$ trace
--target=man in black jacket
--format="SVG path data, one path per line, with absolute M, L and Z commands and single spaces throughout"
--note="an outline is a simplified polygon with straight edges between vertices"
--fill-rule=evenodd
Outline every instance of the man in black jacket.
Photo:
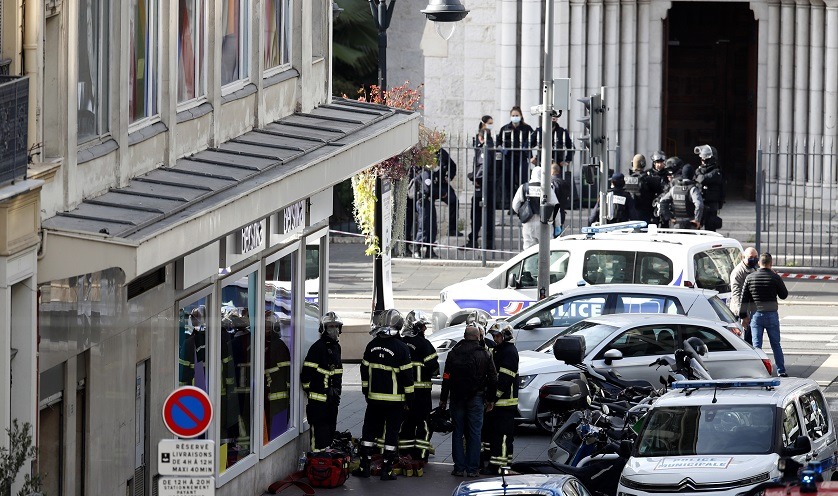
M 490 355 L 481 342 L 480 329 L 474 325 L 467 325 L 464 334 L 464 339 L 458 342 L 449 352 L 444 369 L 440 405 L 443 409 L 447 404 L 450 393 L 451 399 L 451 415 L 454 425 L 452 437 L 452 454 L 454 461 L 453 475 L 475 477 L 479 476 L 478 467 L 480 462 L 481 438 L 484 411 L 491 411 L 496 400 L 497 388 L 497 374 Z M 464 450 L 464 436 L 466 443 Z
M 513 450 L 515 421 L 518 403 L 518 375 L 519 357 L 518 350 L 512 342 L 513 332 L 511 325 L 506 322 L 496 322 L 489 328 L 488 333 L 493 337 L 495 344 L 491 351 L 495 368 L 498 374 L 497 389 L 496 394 L 497 398 L 494 408 L 486 414 L 486 425 L 483 431 L 487 434 L 489 449 L 489 466 L 480 471 L 485 475 L 499 475 L 501 467 L 507 466 L 511 462 Z
M 778 298 L 787 299 L 788 291 L 782 279 L 772 268 L 773 261 L 771 254 L 766 252 L 760 256 L 758 270 L 747 276 L 742 292 L 742 298 L 739 315 L 743 319 L 748 317 L 748 311 L 752 312 L 750 320 L 751 333 L 754 347 L 761 348 L 762 344 L 763 330 L 767 331 L 778 374 L 782 377 L 787 377 L 783 353 L 780 342 L 780 327 L 778 313 Z
M 322 317 L 319 329 L 320 337 L 310 348 L 305 358 L 301 373 L 302 386 L 308 397 L 306 413 L 310 425 L 311 451 L 322 451 L 331 444 L 336 429 L 338 410 L 342 388 L 342 374 L 341 347 L 338 340 L 343 324 L 339 317 L 333 312 L 328 312 Z
M 362 431 L 362 441 L 360 449 L 360 467 L 352 472 L 356 477 L 370 477 L 370 457 L 376 445 L 375 440 L 383 435 L 384 443 L 384 460 L 380 476 L 381 480 L 396 480 L 393 468 L 396 459 L 399 435 L 405 408 L 412 404 L 414 392 L 414 379 L 409 348 L 400 340 L 395 338 L 399 333 L 403 324 L 403 319 L 397 310 L 392 309 L 386 311 L 370 331 L 374 337 L 366 347 L 360 369 L 362 384 L 362 390 L 367 402 Z

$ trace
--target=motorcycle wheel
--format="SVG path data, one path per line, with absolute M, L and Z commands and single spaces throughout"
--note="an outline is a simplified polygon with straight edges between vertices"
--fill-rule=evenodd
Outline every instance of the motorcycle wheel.
M 552 435 L 558 427 L 560 427 L 564 422 L 566 418 L 567 414 L 562 414 L 558 416 L 549 415 L 549 410 L 542 408 L 541 404 L 539 403 L 536 409 L 536 415 L 535 424 L 539 430 L 543 433 Z

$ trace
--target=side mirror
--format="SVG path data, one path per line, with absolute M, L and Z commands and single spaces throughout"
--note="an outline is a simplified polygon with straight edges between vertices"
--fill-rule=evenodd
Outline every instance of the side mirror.
M 583 336 L 569 335 L 571 336 L 562 336 L 557 338 L 553 345 L 553 352 L 556 359 L 564 362 L 570 365 L 578 364 L 582 364 L 585 354 L 585 341 Z
M 812 446 L 809 437 L 805 436 L 799 436 L 795 441 L 792 446 L 783 448 L 781 452 L 781 456 L 790 457 L 806 454 L 812 451 Z
M 520 286 L 518 278 L 516 274 L 512 273 L 508 275 L 508 283 L 507 287 L 510 289 L 518 289 Z
M 618 456 L 627 460 L 631 455 L 633 448 L 634 443 L 630 440 L 622 440 L 619 445 Z
M 533 329 L 540 327 L 542 323 L 540 318 L 536 317 L 532 317 L 527 321 L 523 327 L 523 328 L 528 330 Z
M 623 356 L 620 350 L 614 349 L 609 349 L 604 353 L 604 357 L 606 365 L 611 365 L 613 361 L 618 360 L 622 360 Z

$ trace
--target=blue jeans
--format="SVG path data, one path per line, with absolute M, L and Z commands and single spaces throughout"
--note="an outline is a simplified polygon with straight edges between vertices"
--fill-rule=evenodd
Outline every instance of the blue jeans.
M 477 472 L 479 468 L 481 448 L 481 436 L 484 414 L 484 401 L 481 393 L 469 399 L 465 400 L 452 399 L 450 409 L 454 426 L 452 438 L 452 453 L 454 461 L 454 471 Z M 463 441 L 465 436 L 465 448 Z
M 750 324 L 752 339 L 752 343 L 755 348 L 762 348 L 763 336 L 763 330 L 767 331 L 770 344 L 775 362 L 777 366 L 777 373 L 786 373 L 783 353 L 780 342 L 780 326 L 778 312 L 774 311 L 765 312 L 757 311 L 752 314 Z

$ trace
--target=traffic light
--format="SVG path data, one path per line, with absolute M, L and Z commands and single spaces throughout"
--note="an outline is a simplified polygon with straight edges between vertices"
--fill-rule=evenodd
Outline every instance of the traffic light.
M 576 121 L 583 123 L 583 134 L 579 139 L 583 149 L 589 150 L 592 158 L 604 159 L 605 137 L 603 121 L 604 114 L 603 109 L 602 99 L 600 94 L 595 94 L 589 97 L 578 99 L 584 106 L 584 116 Z

